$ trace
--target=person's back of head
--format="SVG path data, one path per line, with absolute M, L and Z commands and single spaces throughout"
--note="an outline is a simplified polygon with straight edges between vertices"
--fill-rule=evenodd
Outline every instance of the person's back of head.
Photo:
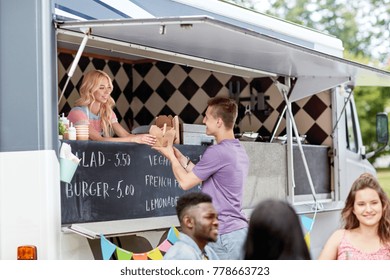
M 247 239 L 244 248 L 245 254 L 244 259 L 251 260 L 310 260 L 310 254 L 304 238 L 299 218 L 294 210 L 287 202 L 276 200 L 265 200 L 257 205 L 250 217 Z

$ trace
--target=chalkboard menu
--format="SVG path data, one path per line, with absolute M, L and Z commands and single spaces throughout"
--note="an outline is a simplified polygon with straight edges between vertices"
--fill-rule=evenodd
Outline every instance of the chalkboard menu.
M 179 186 L 173 174 L 170 163 L 166 158 L 156 151 L 145 145 L 130 143 L 114 143 L 91 141 L 62 141 L 71 145 L 73 153 L 81 160 L 71 183 L 61 182 L 61 196 L 62 224 L 80 223 L 153 217 L 176 215 L 175 207 L 177 199 L 186 192 L 199 191 L 200 185 L 188 191 L 183 191 Z M 207 146 L 183 145 L 175 146 L 194 163 L 198 162 Z

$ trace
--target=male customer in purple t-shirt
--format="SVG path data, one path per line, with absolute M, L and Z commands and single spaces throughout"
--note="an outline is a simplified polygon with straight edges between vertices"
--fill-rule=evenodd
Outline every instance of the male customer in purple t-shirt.
M 203 192 L 209 194 L 212 198 L 214 206 L 218 212 L 219 226 L 219 234 L 217 242 L 208 244 L 218 255 L 220 259 L 243 259 L 243 246 L 247 232 L 247 220 L 242 211 L 243 190 L 248 173 L 249 165 L 249 160 L 244 148 L 234 136 L 233 127 L 237 117 L 238 111 L 237 105 L 234 100 L 228 98 L 216 97 L 209 100 L 205 116 L 203 122 L 206 126 L 206 134 L 214 136 L 216 140 L 217 144 L 208 147 L 199 162 L 195 165 L 177 149 L 171 146 L 165 147 L 154 147 L 170 160 L 175 177 L 182 189 L 187 190 L 201 183 Z

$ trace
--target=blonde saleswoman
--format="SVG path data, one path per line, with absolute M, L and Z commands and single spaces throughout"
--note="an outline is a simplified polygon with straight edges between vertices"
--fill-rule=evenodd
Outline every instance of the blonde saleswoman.
M 141 144 L 153 145 L 156 141 L 156 137 L 149 134 L 132 134 L 128 132 L 119 124 L 116 116 L 112 108 L 114 107 L 115 103 L 111 95 L 113 88 L 112 80 L 106 73 L 100 70 L 93 70 L 84 75 L 84 77 L 80 89 L 80 98 L 75 101 L 75 106 L 69 113 L 68 118 L 74 125 L 89 123 L 89 139 L 99 141 L 126 142 L 133 142 Z

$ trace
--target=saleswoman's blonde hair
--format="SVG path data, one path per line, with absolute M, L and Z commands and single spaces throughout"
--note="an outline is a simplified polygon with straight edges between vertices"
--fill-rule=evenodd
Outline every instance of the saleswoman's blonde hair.
M 112 81 L 108 74 L 100 70 L 93 70 L 84 75 L 82 83 L 80 87 L 80 98 L 75 101 L 75 106 L 87 106 L 90 111 L 91 111 L 92 106 L 95 101 L 94 92 L 99 89 L 101 83 L 103 79 L 107 79 L 111 89 L 113 88 Z M 110 96 L 105 104 L 101 104 L 98 114 L 101 119 L 101 124 L 103 132 L 103 136 L 109 137 L 113 135 L 113 130 L 111 122 L 111 119 L 115 103 L 114 99 Z

